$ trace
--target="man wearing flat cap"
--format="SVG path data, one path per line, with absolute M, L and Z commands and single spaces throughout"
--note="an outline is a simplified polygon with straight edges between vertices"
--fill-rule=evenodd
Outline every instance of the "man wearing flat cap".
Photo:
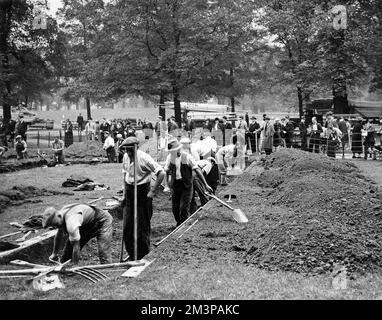
M 106 138 L 104 144 L 103 148 L 106 152 L 108 159 L 109 163 L 114 163 L 115 161 L 116 152 L 115 151 L 115 142 L 113 138 L 109 132 L 105 131 L 104 134 Z
M 167 174 L 168 184 L 172 191 L 172 211 L 178 226 L 184 222 L 190 216 L 190 206 L 193 194 L 193 189 L 194 175 L 196 174 L 209 192 L 214 191 L 207 183 L 203 174 L 195 159 L 188 153 L 182 149 L 182 144 L 175 138 L 169 140 L 167 150 L 169 154 L 166 160 L 165 166 L 165 170 Z
M 137 188 L 137 214 L 138 218 L 137 229 L 138 234 L 137 243 L 137 259 L 139 260 L 149 253 L 150 247 L 151 220 L 153 213 L 152 201 L 158 188 L 161 184 L 165 176 L 164 170 L 149 154 L 137 149 L 137 153 L 135 156 L 135 145 L 139 145 L 139 140 L 135 137 L 129 137 L 121 144 L 120 148 L 126 152 L 123 159 L 124 193 L 124 199 L 127 209 L 125 222 L 123 228 L 123 234 L 125 246 L 131 261 L 135 257 L 134 244 L 134 183 L 136 180 Z M 137 170 L 134 176 L 134 165 L 135 157 L 137 162 Z M 151 186 L 152 174 L 156 175 L 155 183 Z
M 80 257 L 80 251 L 87 242 L 93 238 L 97 238 L 98 246 L 98 253 L 101 264 L 107 264 L 112 262 L 111 254 L 112 228 L 112 217 L 109 213 L 94 206 L 83 204 L 74 203 L 65 206 L 58 210 L 53 207 L 49 207 L 44 211 L 42 225 L 44 229 L 49 227 L 58 228 L 53 244 L 53 251 L 49 259 L 59 261 L 62 263 L 71 259 L 73 264 L 78 264 Z M 60 260 L 58 254 L 65 234 L 69 234 L 66 243 Z

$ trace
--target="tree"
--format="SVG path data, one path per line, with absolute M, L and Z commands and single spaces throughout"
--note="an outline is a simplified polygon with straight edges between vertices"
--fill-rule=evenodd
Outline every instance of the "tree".
M 90 98 L 93 94 L 92 84 L 88 76 L 90 72 L 91 64 L 90 60 L 92 49 L 98 40 L 98 34 L 102 26 L 100 23 L 104 10 L 104 4 L 102 0 L 63 0 L 63 6 L 58 12 L 59 16 L 65 21 L 60 26 L 65 34 L 67 47 L 66 50 L 66 64 L 65 69 L 66 89 L 65 98 L 71 100 L 77 100 L 82 97 L 86 98 L 87 118 L 91 119 L 91 111 Z
M 11 106 L 16 105 L 23 101 L 27 105 L 30 100 L 39 98 L 42 93 L 48 93 L 58 85 L 58 75 L 60 68 L 60 60 L 61 39 L 57 29 L 57 25 L 53 19 L 47 18 L 46 28 L 42 29 L 37 29 L 35 23 L 36 16 L 34 10 L 37 5 L 45 5 L 36 1 L 32 2 L 24 0 L 5 0 L 0 2 L 0 57 L 1 61 L 0 68 L 0 82 L 1 102 L 3 106 L 3 114 L 5 123 L 8 123 L 11 118 Z

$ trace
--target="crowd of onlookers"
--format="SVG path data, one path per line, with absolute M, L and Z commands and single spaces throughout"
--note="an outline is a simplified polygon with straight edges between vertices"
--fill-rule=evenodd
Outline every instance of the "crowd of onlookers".
M 308 124 L 305 117 L 297 121 L 288 117 L 272 118 L 264 114 L 261 120 L 247 114 L 233 121 L 229 121 L 226 117 L 211 119 L 206 119 L 199 131 L 211 132 L 211 137 L 222 147 L 230 143 L 233 135 L 240 133 L 244 140 L 245 152 L 250 153 L 264 153 L 268 155 L 282 147 L 290 148 L 297 147 L 309 152 L 324 153 L 331 157 L 335 157 L 337 153 L 342 151 L 343 156 L 346 149 L 351 150 L 354 158 L 361 158 L 362 153 L 364 159 L 371 157 L 375 160 L 377 154 L 381 151 L 382 116 L 376 123 L 360 118 L 350 120 L 343 117 L 336 118 L 330 111 L 323 118 L 321 122 L 317 122 L 317 117 L 312 117 Z M 197 129 L 194 121 L 189 115 L 180 127 L 173 116 L 164 121 L 160 115 L 154 124 L 146 119 L 132 122 L 128 119 L 106 119 L 85 121 L 80 113 L 76 122 L 79 135 L 87 140 L 101 141 L 110 162 L 122 162 L 122 155 L 116 151 L 125 139 L 136 135 L 137 128 L 143 131 L 146 140 L 152 137 L 155 132 L 159 144 L 158 149 L 165 143 L 164 139 L 170 135 L 179 139 L 185 137 L 192 138 Z M 28 157 L 27 148 L 27 125 L 21 114 L 17 121 L 12 120 L 7 126 L 0 123 L 0 131 L 3 140 L 0 152 L 4 153 L 9 146 L 9 140 L 14 146 L 18 159 L 24 159 Z M 69 147 L 73 142 L 73 123 L 68 119 L 63 122 L 64 135 L 63 148 Z M 58 163 L 63 162 L 60 149 Z M 61 136 L 55 138 L 55 143 L 62 141 Z

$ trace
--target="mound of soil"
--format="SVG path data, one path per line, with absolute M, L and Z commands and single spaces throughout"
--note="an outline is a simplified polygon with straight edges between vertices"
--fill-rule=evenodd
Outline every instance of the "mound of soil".
M 101 142 L 97 141 L 90 140 L 88 141 L 78 143 L 74 143 L 64 150 L 65 157 L 75 158 L 96 157 L 106 157 L 106 153 L 103 149 L 103 145 Z
M 0 214 L 8 206 L 20 205 L 27 202 L 35 203 L 36 202 L 40 202 L 43 200 L 31 200 L 31 198 L 42 196 L 65 195 L 75 195 L 71 192 L 64 192 L 52 190 L 48 190 L 44 188 L 40 189 L 36 187 L 32 186 L 14 186 L 11 188 L 0 192 Z
M 249 232 L 251 245 L 246 252 L 245 261 L 270 270 L 280 270 L 314 274 L 329 272 L 335 263 L 345 264 L 350 273 L 378 272 L 382 271 L 382 217 L 381 213 L 382 203 L 382 192 L 368 179 L 363 176 L 355 165 L 345 161 L 330 159 L 322 155 L 303 152 L 299 150 L 283 149 L 266 158 L 263 163 L 266 170 L 257 176 L 244 175 L 243 179 L 250 183 L 256 182 L 260 187 L 271 189 L 270 191 L 262 194 L 263 201 L 269 204 L 262 217 L 271 222 L 257 226 L 256 232 Z

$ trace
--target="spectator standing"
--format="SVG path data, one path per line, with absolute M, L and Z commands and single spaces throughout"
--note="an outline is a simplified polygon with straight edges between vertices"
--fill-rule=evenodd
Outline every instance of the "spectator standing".
M 64 129 L 65 131 L 64 135 L 65 147 L 66 148 L 73 144 L 73 126 L 70 120 L 68 118 L 65 123 Z
M 306 151 L 307 151 L 307 140 L 308 134 L 307 129 L 308 129 L 306 124 L 305 121 L 305 117 L 302 117 L 299 124 L 299 128 L 301 141 L 301 150 Z
M 52 144 L 53 157 L 53 161 L 54 165 L 55 165 L 59 164 L 60 165 L 64 164 L 64 145 L 65 147 L 64 141 L 63 141 L 57 137 L 56 136 Z
M 368 155 L 371 157 L 374 152 L 374 148 L 375 142 L 374 133 L 375 131 L 369 120 L 367 120 L 364 124 L 364 129 L 366 132 L 366 136 L 363 143 L 364 147 L 364 160 L 367 160 Z
M 175 117 L 173 116 L 168 120 L 170 120 L 168 124 L 168 133 L 171 135 L 175 133 L 173 132 L 179 128 L 179 127 L 175 120 Z
M 115 161 L 115 143 L 114 139 L 110 133 L 109 132 L 105 132 L 105 140 L 103 148 L 106 151 L 109 163 L 114 163 Z
M 289 119 L 289 116 L 286 116 L 285 119 L 285 124 L 283 129 L 285 132 L 285 140 L 286 148 L 291 148 L 293 143 L 293 135 L 295 127 L 295 126 L 294 122 Z
M 257 120 L 255 116 L 252 116 L 251 119 L 251 123 L 250 121 L 248 132 L 249 130 L 249 135 L 251 143 L 251 148 L 252 152 L 256 152 L 258 151 L 259 141 L 259 137 L 258 133 L 261 127 Z
M 206 119 L 203 125 L 203 130 L 206 131 L 207 131 L 207 130 L 211 132 L 212 128 L 212 125 L 210 120 L 208 119 Z
M 323 129 L 320 123 L 317 122 L 317 118 L 315 117 L 313 117 L 309 135 L 310 135 L 309 148 L 309 152 L 313 152 L 313 149 L 315 153 L 319 153 L 320 140 L 321 140 L 320 134 L 323 132 Z
M 27 134 L 26 136 L 27 128 L 27 124 L 24 119 L 24 117 L 23 115 L 19 115 L 19 118 L 17 124 L 16 122 L 15 131 L 16 135 L 21 135 L 22 139 L 26 142 L 27 140 Z
M 27 144 L 24 140 L 21 135 L 17 135 L 15 141 L 16 139 L 15 146 L 15 150 L 17 154 L 17 160 L 27 159 L 28 158 L 27 149 Z
M 352 131 L 352 149 L 353 157 L 351 158 L 361 158 L 361 153 L 363 152 L 362 143 L 362 127 L 363 129 L 362 122 L 362 118 L 359 117 L 355 122 Z M 356 157 L 356 154 L 358 154 L 358 157 Z
M 344 154 L 345 148 L 349 141 L 348 129 L 348 125 L 344 118 L 344 117 L 341 116 L 338 123 L 338 127 L 342 134 L 341 143 L 341 145 L 343 156 L 344 159 Z
M 273 144 L 273 148 L 274 146 L 276 150 L 282 145 L 281 135 L 282 125 L 279 118 L 277 118 L 275 119 L 274 128 Z
M 273 142 L 275 130 L 274 131 L 274 127 L 271 123 L 270 125 L 270 118 L 268 117 L 265 118 L 265 123 L 263 128 L 264 132 L 264 138 L 263 147 L 266 155 L 270 155 L 272 153 L 273 149 Z
M 117 142 L 115 143 L 116 147 L 117 157 L 118 163 L 122 163 L 123 161 L 124 154 L 122 148 L 121 150 L 121 146 L 124 140 L 122 135 L 121 134 L 117 134 Z
M 184 130 L 187 132 L 189 139 L 192 135 L 192 131 L 196 128 L 195 127 L 194 121 L 190 118 L 192 117 L 188 115 L 187 118 L 186 123 L 185 121 Z
M 223 136 L 223 146 L 225 146 L 225 145 L 230 143 L 227 141 L 225 141 L 229 139 L 225 137 L 227 136 L 227 130 L 232 130 L 232 124 L 227 121 L 227 117 L 223 115 L 222 122 L 220 125 L 220 130 L 222 130 Z
M 84 119 L 81 113 L 80 112 L 77 118 L 78 130 L 79 134 L 84 128 Z

